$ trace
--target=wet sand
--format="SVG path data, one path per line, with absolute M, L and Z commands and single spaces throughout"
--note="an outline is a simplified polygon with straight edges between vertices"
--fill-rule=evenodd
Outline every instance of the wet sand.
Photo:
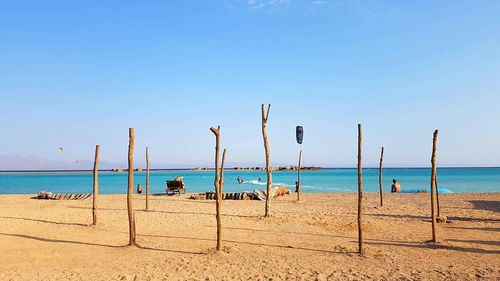
M 428 243 L 431 237 L 429 194 L 386 194 L 384 207 L 379 207 L 378 193 L 365 193 L 365 233 L 366 253 L 364 257 L 357 256 L 356 194 L 346 194 L 303 194 L 303 203 L 296 203 L 294 194 L 272 201 L 272 218 L 263 218 L 264 201 L 223 201 L 223 252 L 215 253 L 215 203 L 211 201 L 192 201 L 183 196 L 156 196 L 151 198 L 151 211 L 144 211 L 144 195 L 135 197 L 138 247 L 128 247 L 128 224 L 125 195 L 103 195 L 99 197 L 98 226 L 90 226 L 92 220 L 91 201 L 56 201 L 32 200 L 29 195 L 0 195 L 0 280 L 364 280 L 500 280 L 500 193 L 478 194 L 440 194 L 442 211 L 452 222 L 438 225 L 439 244 Z

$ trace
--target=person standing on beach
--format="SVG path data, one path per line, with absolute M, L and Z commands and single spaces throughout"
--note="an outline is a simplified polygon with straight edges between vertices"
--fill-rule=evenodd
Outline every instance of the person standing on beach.
M 398 183 L 396 179 L 393 179 L 393 183 L 391 187 L 391 193 L 399 193 L 401 190 L 400 184 Z
M 142 194 L 142 187 L 139 183 L 137 186 L 137 192 L 138 194 Z

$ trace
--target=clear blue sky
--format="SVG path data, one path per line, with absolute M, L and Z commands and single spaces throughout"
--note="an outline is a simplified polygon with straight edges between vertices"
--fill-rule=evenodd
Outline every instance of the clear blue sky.
M 137 161 L 142 161 L 144 146 L 149 143 L 154 164 L 162 167 L 203 166 L 212 164 L 214 139 L 208 127 L 221 124 L 223 145 L 228 148 L 228 165 L 264 164 L 264 155 L 260 125 L 260 103 L 272 103 L 269 130 L 273 164 L 295 164 L 299 148 L 294 139 L 295 125 L 305 126 L 304 157 L 305 165 L 338 166 L 356 166 L 356 123 L 364 125 L 364 161 L 366 166 L 377 166 L 380 146 L 386 146 L 386 163 L 390 166 L 429 166 L 433 129 L 440 128 L 439 164 L 445 166 L 499 166 L 500 160 L 500 1 L 351 1 L 261 0 L 159 1 L 1 1 L 0 6 L 0 118 L 2 125 L 0 155 L 21 156 L 31 155 L 57 161 L 91 160 L 95 143 L 102 144 L 102 160 L 126 163 L 128 127 L 136 127 Z M 65 147 L 64 153 L 56 152 L 59 146 Z

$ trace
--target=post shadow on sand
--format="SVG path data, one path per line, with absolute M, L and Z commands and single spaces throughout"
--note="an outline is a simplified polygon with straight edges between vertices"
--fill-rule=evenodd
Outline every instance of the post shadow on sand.
M 223 239 L 222 242 L 227 242 L 239 244 L 243 244 L 255 246 L 261 246 L 278 248 L 283 249 L 291 249 L 309 251 L 327 253 L 337 254 L 341 254 L 356 253 L 355 251 L 336 251 L 299 247 L 291 245 L 279 245 L 263 243 L 250 242 L 246 241 L 242 241 Z M 150 237 L 165 238 L 169 239 L 186 240 L 205 241 L 216 242 L 216 239 L 206 238 L 192 237 L 182 236 L 159 235 L 145 234 L 138 234 L 138 236 Z
M 430 221 L 430 218 L 427 216 L 405 215 L 382 214 L 381 214 L 367 214 L 368 216 L 383 217 L 395 218 L 402 219 L 404 218 L 409 219 L 419 220 Z M 496 222 L 500 222 L 500 219 L 492 219 L 476 218 L 466 217 L 448 216 L 448 220 L 450 221 L 454 221 L 475 222 L 490 222 L 494 223 Z
M 46 220 L 40 219 L 28 218 L 20 217 L 16 217 L 0 216 L 0 218 L 8 219 L 21 220 L 38 222 L 45 223 L 60 225 L 77 226 L 90 226 L 91 224 L 72 223 L 60 222 Z
M 483 231 L 487 231 L 500 232 L 500 228 L 496 227 L 489 228 L 487 227 L 453 227 L 451 226 L 448 228 L 453 229 L 468 230 Z
M 235 227 L 226 227 L 227 229 L 236 230 L 247 231 L 251 231 L 267 233 L 287 234 L 298 235 L 304 235 L 313 236 L 324 237 L 341 238 L 352 239 L 353 237 L 342 236 L 330 234 L 312 233 L 303 232 L 287 231 L 278 231 L 274 230 L 256 229 L 249 228 Z M 204 225 L 204 227 L 215 228 L 214 226 L 210 225 Z
M 448 241 L 463 243 L 479 244 L 496 246 L 500 246 L 500 241 L 479 240 L 470 240 L 452 239 L 445 239 Z
M 197 212 L 175 211 L 164 211 L 151 209 L 149 210 L 142 209 L 138 209 L 134 211 L 136 212 L 159 213 L 169 214 L 182 215 L 202 215 L 215 216 L 215 213 Z M 244 215 L 224 214 L 220 214 L 224 217 L 231 217 L 250 218 L 257 218 L 260 216 L 256 215 Z M 100 208 L 100 210 L 119 211 L 127 211 L 127 209 L 123 208 L 124 209 L 110 208 Z M 91 207 L 69 206 L 67 207 L 69 208 L 84 209 L 91 209 Z
M 367 242 L 368 245 L 381 246 L 388 246 L 407 247 L 411 248 L 432 249 L 439 249 L 457 251 L 470 253 L 489 254 L 500 254 L 500 251 L 496 250 L 488 250 L 477 248 L 470 248 L 454 246 L 450 245 L 425 243 L 420 244 L 400 243 L 388 242 Z M 453 240 L 448 240 L 451 241 Z
M 44 242 L 54 243 L 71 244 L 81 245 L 94 246 L 102 247 L 119 249 L 120 248 L 128 248 L 128 245 L 119 246 L 115 245 L 108 245 L 104 244 L 92 243 L 77 241 L 67 240 L 53 239 L 33 236 L 21 234 L 1 233 L 0 231 L 0 236 L 4 236 L 15 237 L 34 240 Z M 156 251 L 176 253 L 189 254 L 195 254 L 199 255 L 204 253 L 198 252 L 194 252 L 174 250 L 165 249 L 161 249 L 146 247 L 136 244 L 135 246 L 140 249 Z
M 494 200 L 470 200 L 472 201 L 467 201 L 467 202 L 472 204 L 474 209 L 478 209 L 490 211 L 494 211 L 498 213 L 500 212 L 500 201 Z

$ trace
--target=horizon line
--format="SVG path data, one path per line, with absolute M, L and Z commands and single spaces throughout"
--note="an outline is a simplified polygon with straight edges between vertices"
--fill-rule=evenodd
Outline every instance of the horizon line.
M 0 170 L 0 173 L 20 173 L 53 172 L 92 172 L 94 169 L 48 169 L 46 170 Z M 150 169 L 150 171 L 183 171 L 204 172 L 216 170 L 213 168 L 208 168 L 205 170 L 198 170 L 196 166 L 195 168 L 160 168 Z M 492 168 L 500 168 L 500 166 L 443 166 L 441 167 L 437 167 L 437 169 L 469 169 Z M 317 170 L 312 170 L 300 169 L 304 172 L 308 171 L 329 170 L 353 169 L 357 169 L 357 167 L 353 167 L 317 167 L 316 166 Z M 389 167 L 383 167 L 383 169 L 431 169 L 431 167 L 421 167 L 423 166 L 407 167 L 403 166 L 399 167 L 395 166 Z M 234 169 L 237 167 L 233 167 L 229 168 L 225 168 L 226 171 L 251 172 L 264 172 L 266 169 L 260 170 L 254 170 L 246 169 L 240 170 Z M 122 172 L 117 172 L 112 169 L 101 169 L 98 171 L 109 172 L 113 172 L 118 174 L 123 173 L 127 171 L 127 169 L 123 169 Z M 296 172 L 296 170 L 273 170 L 273 172 Z M 373 167 L 364 167 L 361 169 L 379 169 L 379 167 Z M 141 169 L 142 171 L 135 170 L 134 172 L 146 172 L 146 169 Z

